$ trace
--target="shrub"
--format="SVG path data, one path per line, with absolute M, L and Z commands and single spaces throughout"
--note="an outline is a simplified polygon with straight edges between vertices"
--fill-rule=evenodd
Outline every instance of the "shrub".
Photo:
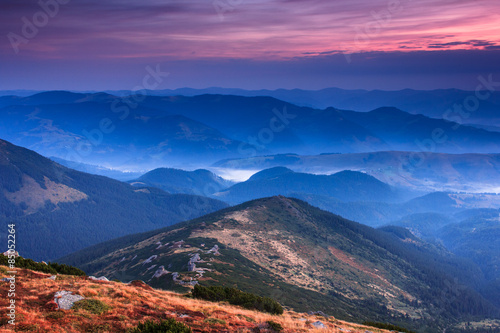
M 218 324 L 225 325 L 226 323 L 226 321 L 221 319 L 215 318 L 208 318 L 203 321 L 210 324 Z
M 110 309 L 110 307 L 101 301 L 94 299 L 84 299 L 79 301 L 75 302 L 72 308 L 76 310 L 81 309 L 85 310 L 91 313 L 99 315 L 105 312 Z
M 281 332 L 283 329 L 282 325 L 276 322 L 272 321 L 267 321 L 267 323 L 271 329 L 277 332 Z
M 402 327 L 388 323 L 372 322 L 366 321 L 362 323 L 364 324 L 362 325 L 370 326 L 383 329 L 394 331 L 409 333 L 416 333 L 414 332 Z
M 16 328 L 17 331 L 38 331 L 39 328 L 38 325 L 30 324 L 18 324 Z
M 60 319 L 64 317 L 64 312 L 60 311 L 56 311 L 48 314 L 46 316 L 47 319 Z
M 151 320 L 148 320 L 143 323 L 139 323 L 137 327 L 129 331 L 131 333 L 190 333 L 193 331 L 189 327 L 171 318 L 172 319 L 163 320 L 159 322 L 155 322 Z
M 253 294 L 241 291 L 235 288 L 218 286 L 205 287 L 196 284 L 192 292 L 192 297 L 217 302 L 227 301 L 229 304 L 241 306 L 248 309 L 253 309 L 274 314 L 283 314 L 283 308 L 278 302 L 270 298 L 258 296 Z
M 83 271 L 75 267 L 64 264 L 52 263 L 45 264 L 37 262 L 31 259 L 26 259 L 20 256 L 15 259 L 15 267 L 28 269 L 45 273 L 56 274 L 58 273 L 68 275 L 83 276 L 87 275 Z M 8 266 L 8 256 L 0 255 L 0 265 Z

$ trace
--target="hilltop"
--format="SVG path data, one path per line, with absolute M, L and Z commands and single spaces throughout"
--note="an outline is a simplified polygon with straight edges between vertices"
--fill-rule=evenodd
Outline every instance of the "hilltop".
M 255 200 L 167 228 L 113 240 L 80 251 L 60 259 L 59 262 L 79 267 L 88 273 L 126 281 L 140 279 L 157 288 L 186 291 L 195 284 L 232 286 L 260 295 L 270 296 L 296 311 L 321 311 L 349 321 L 388 321 L 405 326 L 421 328 L 428 326 L 433 330 L 456 324 L 460 320 L 498 316 L 498 310 L 471 288 L 481 275 L 478 267 L 471 263 L 461 261 L 442 249 L 421 241 L 405 229 L 378 230 L 342 218 L 311 206 L 302 201 L 281 196 Z

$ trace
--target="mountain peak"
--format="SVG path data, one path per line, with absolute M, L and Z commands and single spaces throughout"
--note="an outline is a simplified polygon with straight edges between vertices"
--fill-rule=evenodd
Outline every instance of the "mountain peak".
M 265 169 L 253 175 L 249 178 L 249 181 L 252 181 L 261 180 L 274 178 L 285 174 L 294 173 L 294 171 L 288 168 L 279 166 L 278 167 L 268 168 L 270 169 Z

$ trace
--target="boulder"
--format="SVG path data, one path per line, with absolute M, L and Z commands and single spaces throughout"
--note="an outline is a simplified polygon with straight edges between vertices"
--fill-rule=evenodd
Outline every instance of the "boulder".
M 316 328 L 320 329 L 324 329 L 327 328 L 326 325 L 325 325 L 321 322 L 319 321 L 317 321 L 311 324 Z
M 62 290 L 64 291 L 59 291 L 55 293 L 54 297 L 54 301 L 57 305 L 59 309 L 67 310 L 71 309 L 71 308 L 75 302 L 85 299 L 83 296 L 78 295 L 74 295 L 72 291 L 66 291 Z
M 100 281 L 109 282 L 109 278 L 108 280 L 105 276 L 98 277 L 98 278 L 94 276 L 89 276 L 88 278 L 91 280 L 96 281 Z

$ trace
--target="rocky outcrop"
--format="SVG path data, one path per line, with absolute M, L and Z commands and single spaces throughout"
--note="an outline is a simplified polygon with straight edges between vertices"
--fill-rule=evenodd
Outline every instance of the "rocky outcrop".
M 88 278 L 91 280 L 96 281 L 100 281 L 109 282 L 109 278 L 108 280 L 105 276 L 98 277 L 98 278 L 94 276 L 89 276 Z
M 149 258 L 142 262 L 142 266 L 143 265 L 150 263 L 158 257 L 158 255 L 153 255 L 149 257 Z
M 66 291 L 62 290 L 64 291 L 59 291 L 55 293 L 54 297 L 54 301 L 57 305 L 59 310 L 60 309 L 67 310 L 71 309 L 74 303 L 81 300 L 85 299 L 85 297 L 79 295 L 75 295 L 70 291 Z
M 214 245 L 211 249 L 206 252 L 207 254 L 209 253 L 213 253 L 215 255 L 220 255 L 219 249 L 218 245 Z
M 164 266 L 160 266 L 155 272 L 153 276 L 151 277 L 154 278 L 158 278 L 171 272 L 169 272 L 169 271 L 164 268 Z
M 319 321 L 317 321 L 312 324 L 315 328 L 319 329 L 323 329 L 327 328 L 326 325 L 325 325 L 321 322 Z
M 201 259 L 199 254 L 197 253 L 190 258 L 190 259 L 188 263 L 188 271 L 190 271 L 191 272 L 196 270 L 196 264 L 198 261 L 199 263 Z

